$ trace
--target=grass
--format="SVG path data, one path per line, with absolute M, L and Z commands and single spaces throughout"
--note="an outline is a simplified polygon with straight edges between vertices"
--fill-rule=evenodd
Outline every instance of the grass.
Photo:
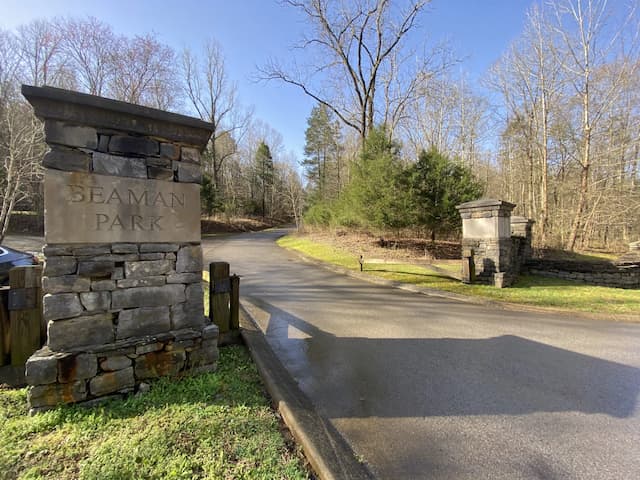
M 174 380 L 162 379 L 152 384 L 151 391 L 146 394 L 113 401 L 98 407 L 61 406 L 51 411 L 32 416 L 27 414 L 26 389 L 12 390 L 0 389 L 0 479 L 8 479 L 302 479 L 309 477 L 300 460 L 300 455 L 288 447 L 280 431 L 280 423 L 264 394 L 257 371 L 244 347 L 228 347 L 221 350 L 218 372 Z
M 515 285 L 509 288 L 501 289 L 483 285 L 467 285 L 421 266 L 402 264 L 375 264 L 369 265 L 365 265 L 365 273 L 382 278 L 465 295 L 536 307 L 543 307 L 566 311 L 572 311 L 605 314 L 637 315 L 640 322 L 640 291 L 593 286 L 571 281 L 534 276 L 521 276 Z M 278 242 L 280 246 L 300 252 L 312 258 L 358 271 L 360 267 L 356 255 L 328 244 L 311 241 L 307 238 L 295 235 L 282 237 Z
M 590 252 L 572 252 L 556 249 L 546 249 L 542 251 L 544 257 L 553 260 L 563 260 L 583 262 L 588 262 L 586 263 L 609 261 L 614 260 L 619 257 L 619 254 L 614 253 L 598 252 L 588 251 Z

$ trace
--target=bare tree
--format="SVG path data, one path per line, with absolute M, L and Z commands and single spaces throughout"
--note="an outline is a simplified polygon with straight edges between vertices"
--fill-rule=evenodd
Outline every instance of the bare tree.
M 17 94 L 16 87 L 16 81 L 19 71 L 21 58 L 20 57 L 17 39 L 11 32 L 0 30 L 0 113 L 9 100 Z
M 278 184 L 277 193 L 279 206 L 283 216 L 289 219 L 293 219 L 298 230 L 302 229 L 302 216 L 305 199 L 305 193 L 301 177 L 294 165 L 300 164 L 299 163 L 293 151 L 283 155 L 283 161 L 276 163 L 275 168 L 277 178 L 276 183 Z
M 585 247 L 595 238 L 608 246 L 613 238 L 627 237 L 634 229 L 622 212 L 635 203 L 636 193 L 633 189 L 633 166 L 638 154 L 635 150 L 638 119 L 636 87 L 640 64 L 636 9 L 612 11 L 605 0 L 556 0 L 529 10 L 528 24 L 522 36 L 492 69 L 490 83 L 502 96 L 506 114 L 498 158 L 502 167 L 503 192 L 521 206 L 520 212 L 536 219 L 541 244 L 561 244 L 568 248 Z
M 61 86 L 67 86 L 65 80 L 69 80 L 65 68 L 65 59 L 61 49 L 62 37 L 57 24 L 58 20 L 51 21 L 41 20 L 36 20 L 17 28 L 17 37 L 24 71 L 21 76 L 21 80 L 27 83 L 38 86 L 44 85 Z
M 638 28 L 637 5 L 632 5 L 620 25 L 613 27 L 608 23 L 611 13 L 606 0 L 558 0 L 551 5 L 554 21 L 552 25 L 558 39 L 553 43 L 554 51 L 565 74 L 566 79 L 579 103 L 580 117 L 580 126 L 576 140 L 576 160 L 580 168 L 580 189 L 570 233 L 565 246 L 572 251 L 575 247 L 577 237 L 587 209 L 591 169 L 593 161 L 592 147 L 593 137 L 604 114 L 618 98 L 622 90 L 622 85 L 627 75 L 637 75 L 640 67 L 637 60 L 638 46 Z M 596 73 L 617 57 L 620 63 L 625 63 L 627 68 L 621 68 L 614 72 L 605 84 L 597 82 Z M 631 35 L 624 35 L 628 28 L 632 29 Z M 629 48 L 626 52 L 620 50 L 621 45 Z
M 16 204 L 28 198 L 31 191 L 29 183 L 40 181 L 40 163 L 45 150 L 42 125 L 34 116 L 29 105 L 22 101 L 11 101 L 2 111 L 2 116 L 0 120 L 0 182 L 1 186 L 0 211 L 0 242 L 5 237 L 11 215 Z
M 93 17 L 88 17 L 84 19 L 68 18 L 58 23 L 62 36 L 61 50 L 69 60 L 80 89 L 88 93 L 101 96 L 105 94 L 108 84 L 112 81 L 115 68 L 114 62 L 116 54 L 117 39 L 110 26 Z
M 528 22 L 522 36 L 502 59 L 493 66 L 489 83 L 493 88 L 501 93 L 507 107 L 508 129 L 504 132 L 511 136 L 511 141 L 518 137 L 517 150 L 509 149 L 507 161 L 511 161 L 515 155 L 524 155 L 524 168 L 528 174 L 518 182 L 527 189 L 521 196 L 520 202 L 527 207 L 522 213 L 536 219 L 541 243 L 546 244 L 549 227 L 548 184 L 550 138 L 550 118 L 554 109 L 560 109 L 559 93 L 562 87 L 559 63 L 552 53 L 552 42 L 553 33 L 543 10 L 535 5 L 528 11 Z
M 115 69 L 109 90 L 110 95 L 114 98 L 132 103 L 146 105 L 162 109 L 168 109 L 174 106 L 177 99 L 178 89 L 175 71 L 175 54 L 171 48 L 162 44 L 150 33 L 143 36 L 136 36 L 132 39 L 120 38 L 114 48 L 115 55 L 114 64 Z
M 238 146 L 247 130 L 251 117 L 251 111 L 242 109 L 237 100 L 236 85 L 229 81 L 226 69 L 224 56 L 218 44 L 211 39 L 205 45 L 203 59 L 199 58 L 189 50 L 184 50 L 182 58 L 182 75 L 187 97 L 200 118 L 213 124 L 213 131 L 205 157 L 208 161 L 205 167 L 212 177 L 216 189 L 221 191 L 223 183 L 223 168 L 225 161 L 237 153 Z
M 347 3 L 333 0 L 285 0 L 284 3 L 301 11 L 309 23 L 313 32 L 302 41 L 301 47 L 309 58 L 318 59 L 313 64 L 305 67 L 286 68 L 273 60 L 261 69 L 261 78 L 266 79 L 276 79 L 300 88 L 304 93 L 331 109 L 343 123 L 357 131 L 362 141 L 375 123 L 379 92 L 382 88 L 383 80 L 388 85 L 399 79 L 397 68 L 400 57 L 393 55 L 403 49 L 407 35 L 414 29 L 418 17 L 429 0 L 412 0 L 408 2 L 392 2 L 388 0 L 365 0 Z M 397 101 L 402 105 L 405 93 L 414 91 L 409 87 Z M 385 109 L 388 117 L 393 109 L 390 104 Z

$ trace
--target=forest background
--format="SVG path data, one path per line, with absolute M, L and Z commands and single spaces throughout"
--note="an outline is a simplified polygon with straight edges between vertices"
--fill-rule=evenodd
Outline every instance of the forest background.
M 417 233 L 432 237 L 455 237 L 460 228 L 454 205 L 480 196 L 500 198 L 517 204 L 516 213 L 536 220 L 534 241 L 541 246 L 560 246 L 570 250 L 596 248 L 621 250 L 640 237 L 640 50 L 638 1 L 560 0 L 533 3 L 528 12 L 525 28 L 476 86 L 464 75 L 464 62 L 449 45 L 416 37 L 416 25 L 429 13 L 427 0 L 353 0 L 286 0 L 285 7 L 297 10 L 308 25 L 290 59 L 267 59 L 256 68 L 255 81 L 280 82 L 301 90 L 316 102 L 307 120 L 304 158 L 297 158 L 284 144 L 282 135 L 240 103 L 234 80 L 228 77 L 224 52 L 213 38 L 198 48 L 172 49 L 152 33 L 120 36 L 106 23 L 94 17 L 70 17 L 36 20 L 12 30 L 0 30 L 0 238 L 5 236 L 12 211 L 42 212 L 41 158 L 45 151 L 41 127 L 20 95 L 21 83 L 65 88 L 197 116 L 212 123 L 215 131 L 203 157 L 203 213 L 220 217 L 251 216 L 335 228 L 360 228 Z

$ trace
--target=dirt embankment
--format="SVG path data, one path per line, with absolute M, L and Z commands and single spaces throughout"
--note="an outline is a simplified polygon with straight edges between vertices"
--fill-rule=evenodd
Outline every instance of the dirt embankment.
M 310 232 L 306 234 L 313 240 L 334 245 L 339 248 L 352 252 L 356 255 L 362 255 L 366 258 L 377 258 L 385 260 L 395 260 L 407 262 L 416 261 L 455 260 L 459 261 L 461 257 L 461 246 L 460 242 L 440 241 L 433 242 L 429 239 L 410 237 L 397 238 L 386 236 L 375 235 L 367 232 L 356 232 L 338 231 L 336 232 Z
M 274 221 L 249 218 L 234 218 L 227 220 L 220 220 L 213 218 L 203 219 L 201 221 L 201 233 L 204 234 L 231 233 L 239 233 L 251 231 L 258 231 L 267 229 L 279 225 Z

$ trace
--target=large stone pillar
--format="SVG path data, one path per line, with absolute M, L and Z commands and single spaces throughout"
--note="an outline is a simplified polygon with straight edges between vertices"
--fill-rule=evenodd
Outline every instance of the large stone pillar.
M 51 149 L 44 158 L 45 218 L 45 263 L 43 275 L 43 312 L 48 334 L 47 345 L 28 360 L 26 368 L 30 405 L 33 410 L 47 409 L 58 403 L 86 402 L 134 391 L 142 381 L 160 376 L 214 370 L 217 362 L 217 328 L 203 315 L 202 258 L 200 228 L 200 154 L 214 128 L 210 124 L 189 117 L 66 90 L 23 86 L 22 92 L 44 123 L 47 143 Z
M 477 282 L 490 284 L 501 288 L 510 285 L 514 279 L 512 260 L 513 256 L 511 236 L 511 226 L 510 219 L 514 204 L 500 200 L 484 199 L 462 204 L 456 207 L 462 217 L 463 236 L 462 245 L 463 251 L 473 249 L 473 256 L 476 278 Z

